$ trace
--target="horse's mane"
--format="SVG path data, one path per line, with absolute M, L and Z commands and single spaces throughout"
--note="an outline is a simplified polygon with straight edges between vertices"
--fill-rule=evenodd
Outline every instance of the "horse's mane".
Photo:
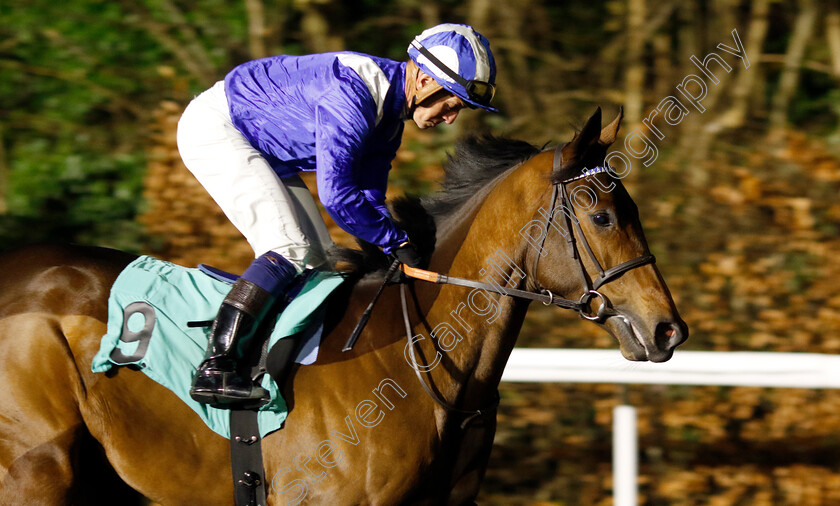
M 441 190 L 425 198 L 413 196 L 402 197 L 392 202 L 392 213 L 395 220 L 407 233 L 422 255 L 427 259 L 435 249 L 436 224 L 452 215 L 468 200 L 503 172 L 512 167 L 531 158 L 540 152 L 540 148 L 520 140 L 490 136 L 464 138 L 456 144 L 455 153 L 448 155 L 444 168 L 444 180 Z M 387 269 L 389 259 L 378 247 L 359 240 L 360 250 L 337 247 L 329 253 L 334 263 L 349 263 L 352 271 L 358 275 Z
M 436 218 L 444 218 L 456 210 L 480 189 L 506 170 L 532 157 L 540 152 L 539 148 L 524 141 L 490 136 L 465 138 L 457 143 L 454 155 L 448 155 L 448 159 L 444 167 L 445 177 L 442 190 L 426 198 L 422 202 L 427 212 Z

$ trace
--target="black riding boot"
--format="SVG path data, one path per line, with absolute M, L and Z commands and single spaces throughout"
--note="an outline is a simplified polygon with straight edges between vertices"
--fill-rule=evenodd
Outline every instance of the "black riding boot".
M 227 406 L 239 404 L 259 405 L 270 400 L 269 392 L 249 379 L 238 374 L 236 360 L 245 354 L 263 315 L 274 300 L 269 292 L 250 282 L 240 278 L 235 283 L 223 302 L 211 329 L 209 343 L 205 358 L 198 368 L 190 390 L 191 397 L 197 402 L 219 406 Z

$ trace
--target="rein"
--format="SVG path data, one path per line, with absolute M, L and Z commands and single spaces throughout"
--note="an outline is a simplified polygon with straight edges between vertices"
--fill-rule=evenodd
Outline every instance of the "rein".
M 594 253 L 577 219 L 571 219 L 574 214 L 566 185 L 570 182 L 608 170 L 604 167 L 598 167 L 582 174 L 553 184 L 550 212 L 545 219 L 544 232 L 533 271 L 536 278 L 539 261 L 544 254 L 545 242 L 557 209 L 559 199 L 561 212 L 565 218 L 565 237 L 571 248 L 571 256 L 577 262 L 584 293 L 576 300 L 557 297 L 550 290 L 542 288 L 537 292 L 502 287 L 483 282 L 450 276 L 401 264 L 401 269 L 406 276 L 423 281 L 439 284 L 446 284 L 480 289 L 505 296 L 537 301 L 547 306 L 553 305 L 558 307 L 577 311 L 582 318 L 601 324 L 611 317 L 619 314 L 607 297 L 597 290 L 602 286 L 617 279 L 630 270 L 646 265 L 655 263 L 655 257 L 649 253 L 621 263 L 608 269 L 604 269 Z M 495 411 L 499 402 L 498 391 L 493 405 L 481 410 L 462 410 L 446 402 L 429 387 L 417 367 L 412 367 L 425 392 L 440 406 L 447 411 L 469 415 L 462 424 L 462 429 L 474 419 Z M 414 345 L 405 292 L 405 283 L 400 288 L 402 310 L 411 361 L 416 364 Z M 580 242 L 599 273 L 593 282 L 584 266 L 575 232 L 580 236 Z M 561 163 L 561 151 L 559 146 L 555 149 L 554 170 L 558 170 Z M 600 308 L 593 314 L 590 303 L 596 298 L 600 299 Z
M 447 284 L 480 289 L 503 295 L 535 301 L 541 302 L 545 305 L 555 305 L 562 308 L 580 311 L 583 306 L 582 302 L 556 297 L 548 291 L 542 292 L 532 292 L 524 290 L 509 288 L 502 288 L 488 283 L 445 275 L 430 271 L 417 268 L 413 268 L 403 264 L 401 268 L 405 275 L 412 278 L 438 284 Z
M 451 405 L 434 392 L 431 387 L 427 384 L 420 371 L 417 367 L 413 366 L 412 367 L 423 389 L 432 400 L 447 411 L 462 414 L 468 415 L 461 423 L 462 430 L 475 419 L 495 411 L 499 404 L 500 398 L 497 390 L 493 403 L 486 408 L 479 410 L 464 410 Z M 402 313 L 407 337 L 409 344 L 409 354 L 412 364 L 417 364 L 414 342 L 412 340 L 412 333 L 406 298 L 406 283 L 400 284 L 400 293 Z

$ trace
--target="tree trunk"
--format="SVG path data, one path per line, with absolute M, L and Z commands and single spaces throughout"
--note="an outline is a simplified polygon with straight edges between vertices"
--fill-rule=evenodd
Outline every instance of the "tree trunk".
M 826 34 L 830 57 L 833 75 L 840 79 L 840 12 L 836 0 L 828 0 L 828 13 L 826 17 Z
M 294 14 L 293 0 L 263 0 L 264 6 L 263 12 L 264 16 L 264 41 L 268 55 L 285 54 L 284 48 L 286 41 L 286 29 L 289 17 Z
M 832 74 L 836 80 L 840 80 L 840 11 L 837 0 L 827 0 L 828 12 L 826 18 L 826 36 L 831 64 Z M 840 120 L 840 106 L 834 105 L 832 108 L 836 117 Z M 840 125 L 833 136 L 840 139 Z
M 505 88 L 508 110 L 515 124 L 521 125 L 526 122 L 537 117 L 537 109 L 533 89 L 529 84 L 533 82 L 531 78 L 526 55 L 523 49 L 524 43 L 522 35 L 528 31 L 525 21 L 525 14 L 531 10 L 530 0 L 520 0 L 513 2 L 500 2 L 496 5 L 500 18 L 506 21 L 502 25 L 502 38 L 507 49 L 501 53 L 501 59 L 506 68 L 497 74 Z
M 441 23 L 440 14 L 440 10 L 438 4 L 434 2 L 425 2 L 421 2 L 419 7 L 421 18 L 425 27 L 430 27 L 435 26 Z
M 628 31 L 618 31 L 612 41 L 602 46 L 597 57 L 600 64 L 606 69 L 615 69 L 619 72 L 613 72 L 606 70 L 598 71 L 600 86 L 611 88 L 615 81 L 615 75 L 623 74 L 623 66 L 628 36 Z M 678 0 L 667 2 L 663 1 L 656 4 L 655 9 L 644 21 L 641 31 L 635 33 L 643 42 L 654 39 L 655 35 L 662 32 L 668 33 L 668 29 L 662 28 L 673 21 L 673 11 L 677 8 Z M 625 12 L 615 8 L 615 12 L 607 16 L 603 21 L 604 25 L 624 24 Z
M 732 105 L 729 115 L 724 122 L 727 128 L 738 128 L 744 125 L 751 103 L 751 99 L 756 93 L 755 88 L 760 76 L 760 60 L 759 56 L 763 53 L 763 49 L 768 29 L 769 0 L 753 0 L 751 8 L 750 19 L 746 34 L 745 51 L 751 62 L 750 69 L 739 68 L 738 73 L 732 94 Z
M 628 126 L 627 131 L 631 131 L 637 127 L 641 121 L 642 117 L 644 83 L 645 79 L 645 65 L 643 59 L 645 41 L 643 37 L 646 9 L 645 0 L 628 0 L 627 7 L 627 32 L 626 57 L 627 65 L 625 75 L 625 93 L 624 108 L 626 121 Z
M 470 0 L 468 7 L 468 15 L 469 23 L 480 32 L 486 36 L 485 31 L 488 27 L 489 20 L 492 3 L 490 0 Z
M 671 36 L 667 33 L 661 33 L 654 36 L 652 40 L 653 60 L 654 86 L 655 100 L 661 100 L 672 93 L 674 82 L 674 76 L 671 51 Z
M 9 173 L 5 148 L 5 144 L 4 127 L 2 123 L 0 123 L 0 215 L 7 213 L 8 209 L 7 197 L 8 187 L 8 173 Z
M 715 65 L 713 72 L 718 81 L 717 85 L 709 78 L 702 76 L 708 88 L 707 96 L 703 101 L 703 105 L 706 109 L 705 116 L 701 118 L 701 125 L 693 137 L 693 148 L 690 153 L 692 165 L 700 166 L 707 158 L 715 138 L 724 130 L 731 108 L 720 111 L 716 107 L 724 96 L 731 78 L 736 72 L 743 74 L 745 70 L 739 60 L 734 62 L 732 69 L 729 73 Z M 711 17 L 717 21 L 711 25 L 706 37 L 708 52 L 702 51 L 696 55 L 701 60 L 712 51 L 723 57 L 728 57 L 726 53 L 717 48 L 717 44 L 722 43 L 731 47 L 734 45 L 732 31 L 736 27 L 735 10 L 738 6 L 731 0 L 713 0 Z M 695 69 L 696 74 L 700 69 Z
M 330 0 L 297 0 L 297 5 L 303 14 L 301 26 L 307 45 L 312 52 L 319 53 L 343 50 L 345 45 L 342 37 L 334 33 L 325 12 L 333 12 L 341 7 Z
M 490 24 L 490 18 L 493 5 L 489 0 L 470 0 L 467 6 L 467 22 L 491 41 L 491 46 L 494 51 L 497 67 L 501 67 L 500 53 L 494 44 L 498 43 L 498 39 Z M 455 125 L 459 137 L 487 132 L 489 128 L 485 120 L 487 115 L 480 111 L 466 111 L 461 113 Z M 426 2 L 420 11 L 425 22 L 431 15 L 439 16 L 438 2 Z M 503 71 L 497 73 L 497 86 L 502 89 L 513 84 L 503 76 Z M 426 22 L 426 27 L 434 26 L 433 24 Z M 494 101 L 494 105 L 498 106 L 498 97 Z
M 779 86 L 773 98 L 769 120 L 770 129 L 768 137 L 772 140 L 778 140 L 781 136 L 787 123 L 787 113 L 790 102 L 795 93 L 798 83 L 800 70 L 807 45 L 812 36 L 818 11 L 814 0 L 800 0 L 799 4 L 800 8 L 794 25 L 779 82 Z
M 689 74 L 699 75 L 699 71 L 690 60 L 692 55 L 698 55 L 702 46 L 701 41 L 702 12 L 697 0 L 682 3 L 678 9 L 678 19 L 680 28 L 678 32 L 678 43 L 679 67 L 681 71 L 678 76 L 679 81 Z M 684 161 L 693 161 L 694 140 L 701 130 L 703 118 L 701 112 L 689 105 L 690 112 L 675 130 L 679 138 L 678 158 Z M 687 176 L 689 184 L 695 187 L 704 187 L 709 178 L 706 168 L 702 166 L 692 167 Z
M 255 59 L 262 58 L 269 55 L 266 48 L 266 35 L 264 10 L 262 0 L 245 0 L 245 7 L 247 15 L 248 25 L 248 35 L 250 56 Z

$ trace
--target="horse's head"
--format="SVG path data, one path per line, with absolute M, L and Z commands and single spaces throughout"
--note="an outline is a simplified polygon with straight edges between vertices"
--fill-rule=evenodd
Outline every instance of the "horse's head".
M 588 307 L 582 314 L 605 328 L 619 341 L 622 354 L 627 359 L 660 362 L 670 359 L 675 348 L 688 337 L 688 327 L 680 317 L 667 287 L 649 252 L 639 219 L 637 207 L 619 180 L 604 169 L 605 150 L 615 141 L 622 116 L 620 112 L 616 119 L 602 130 L 599 108 L 572 141 L 556 151 L 548 185 L 553 185 L 553 191 L 548 191 L 536 218 L 548 224 L 541 238 L 542 248 L 531 248 L 531 266 L 540 289 L 568 299 L 581 299 Z

